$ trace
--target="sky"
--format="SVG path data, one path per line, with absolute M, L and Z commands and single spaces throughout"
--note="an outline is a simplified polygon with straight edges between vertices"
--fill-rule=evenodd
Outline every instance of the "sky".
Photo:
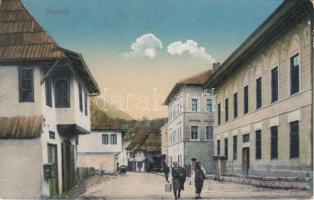
M 61 47 L 81 53 L 86 61 L 102 92 L 99 98 L 104 98 L 108 103 L 125 111 L 136 119 L 147 117 L 151 119 L 167 116 L 167 108 L 161 105 L 176 82 L 197 73 L 210 69 L 214 62 L 223 62 L 282 2 L 282 0 L 52 0 L 22 0 L 32 14 Z

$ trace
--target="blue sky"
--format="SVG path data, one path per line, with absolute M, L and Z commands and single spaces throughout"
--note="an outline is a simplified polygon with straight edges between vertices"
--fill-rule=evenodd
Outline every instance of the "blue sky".
M 212 60 L 206 56 L 211 56 L 214 60 L 222 62 L 279 6 L 282 0 L 52 0 L 22 0 L 26 6 L 41 24 L 58 43 L 59 45 L 82 53 L 99 83 L 101 88 L 108 88 L 113 92 L 119 91 L 149 93 L 153 87 L 157 87 L 166 95 L 177 80 L 209 68 Z M 130 46 L 138 38 L 149 33 L 154 35 L 149 38 L 161 43 L 153 43 L 152 51 L 148 52 L 150 56 L 143 59 L 135 58 L 125 60 L 120 56 L 131 51 Z M 139 112 L 129 113 L 138 118 L 142 116 L 155 117 L 167 115 L 164 110 L 159 113 L 145 112 Z M 197 50 L 200 54 L 188 55 L 193 51 L 184 46 L 187 40 L 193 40 L 192 46 L 197 43 Z M 166 47 L 180 40 L 181 53 L 177 48 L 170 54 Z M 163 79 L 163 73 L 167 73 L 167 79 Z M 139 75 L 145 80 L 138 80 Z M 195 60 L 206 58 L 199 62 Z M 204 52 L 199 51 L 203 46 Z M 143 81 L 149 81 L 144 84 Z

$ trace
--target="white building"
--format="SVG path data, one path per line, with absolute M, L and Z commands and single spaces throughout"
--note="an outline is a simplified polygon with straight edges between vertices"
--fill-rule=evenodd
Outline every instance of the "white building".
M 55 42 L 40 26 L 24 6 L 20 0 L 2 0 L 0 6 L 1 25 L 0 44 L 0 161 L 0 190 L 1 198 L 27 198 L 31 199 L 35 198 L 52 197 L 67 190 L 75 184 L 76 172 L 76 143 L 78 135 L 90 133 L 90 116 L 88 96 L 99 94 L 99 89 L 80 54 L 60 48 Z
M 97 170 L 99 170 L 103 173 L 112 173 L 116 172 L 119 165 L 123 165 L 120 163 L 123 159 L 119 162 L 120 155 L 123 151 L 123 130 L 118 128 L 111 128 L 107 127 L 99 128 L 93 128 L 92 126 L 92 130 L 91 134 L 86 135 L 82 135 L 79 137 L 78 154 L 78 167 L 93 167 Z
M 182 166 L 186 166 L 190 164 L 193 157 L 200 161 L 208 173 L 212 173 L 213 147 L 213 124 L 214 120 L 213 115 L 213 105 L 212 96 L 208 93 L 204 92 L 203 85 L 213 72 L 212 69 L 180 81 L 176 84 L 166 99 L 165 103 L 168 107 L 168 112 L 169 114 L 167 127 L 168 145 L 167 153 L 168 153 L 167 159 L 169 164 L 177 161 Z

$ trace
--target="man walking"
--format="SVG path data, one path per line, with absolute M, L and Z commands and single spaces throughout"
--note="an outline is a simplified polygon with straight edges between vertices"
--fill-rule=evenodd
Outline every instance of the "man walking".
M 175 162 L 173 163 L 174 167 L 172 169 L 172 178 L 173 188 L 175 199 L 180 198 L 181 189 L 182 190 L 184 190 L 184 183 L 186 179 L 186 173 L 184 168 L 179 166 L 177 162 Z
M 166 162 L 164 160 L 163 165 L 163 170 L 166 180 L 166 182 L 170 183 L 169 182 L 168 178 L 169 180 L 169 175 L 170 169 Z
M 200 196 L 203 186 L 204 179 L 206 179 L 205 172 L 202 170 L 200 162 L 196 162 L 195 165 L 194 173 L 195 177 L 194 176 L 195 186 L 196 195 L 195 199 L 199 199 L 202 197 Z

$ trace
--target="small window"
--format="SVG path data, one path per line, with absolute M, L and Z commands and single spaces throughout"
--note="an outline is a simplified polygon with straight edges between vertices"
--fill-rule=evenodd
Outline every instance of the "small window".
M 206 103 L 207 107 L 206 107 L 208 112 L 212 112 L 213 110 L 213 106 L 212 99 L 207 99 L 207 105 Z
M 244 102 L 243 100 L 244 106 L 244 114 L 247 114 L 249 110 L 249 95 L 248 86 L 245 86 L 244 89 Z
M 191 129 L 191 139 L 193 140 L 197 140 L 198 138 L 198 126 L 192 126 Z
M 227 122 L 229 119 L 229 100 L 227 99 L 225 99 L 225 121 Z
M 290 58 L 290 89 L 291 95 L 295 94 L 295 93 L 299 92 L 299 54 L 296 54 L 296 55 Z
M 256 82 L 256 109 L 258 109 L 262 107 L 262 79 L 261 77 L 257 79 Z
M 198 99 L 192 99 L 192 110 L 193 112 L 197 112 L 198 110 Z
M 55 82 L 55 106 L 58 108 L 69 108 L 70 106 L 70 87 L 69 80 L 65 79 L 56 79 Z
M 277 101 L 278 99 L 278 67 L 274 67 L 276 68 L 272 69 L 271 74 L 271 101 L 272 103 Z
M 45 80 L 45 84 L 46 100 L 46 105 L 50 107 L 52 107 L 52 83 L 51 85 L 52 80 L 49 78 Z
M 19 98 L 20 102 L 34 102 L 34 86 L 33 69 L 25 68 L 19 68 Z
M 213 138 L 213 127 L 211 126 L 206 126 L 206 140 L 212 140 Z
M 294 121 L 290 123 L 290 158 L 299 158 L 299 121 Z
M 271 159 L 277 159 L 278 157 L 278 126 L 275 126 L 271 127 Z
M 102 144 L 107 145 L 109 144 L 108 134 L 103 134 L 102 137 Z
M 257 160 L 260 159 L 261 159 L 262 155 L 262 149 L 261 151 L 262 145 L 261 130 L 258 130 L 254 133 L 256 133 L 256 153 L 255 151 L 256 155 L 255 156 Z
M 233 136 L 233 160 L 237 160 L 237 136 Z
M 233 98 L 234 102 L 233 100 L 234 106 L 234 118 L 237 118 L 238 116 L 238 95 L 236 92 L 233 96 Z
M 113 145 L 117 144 L 117 135 L 115 134 L 111 134 L 110 136 L 111 144 L 115 144 Z
M 55 132 L 49 131 L 49 139 L 55 139 Z
M 250 141 L 250 135 L 248 134 L 244 134 L 243 137 L 243 143 L 251 142 Z
M 222 124 L 221 123 L 221 104 L 218 104 L 218 114 L 217 112 L 218 118 L 218 125 Z
M 83 111 L 83 93 L 82 95 L 83 91 L 82 88 L 79 84 L 78 86 L 79 98 L 79 108 L 82 113 Z
M 224 154 L 227 161 L 228 159 L 228 138 L 225 138 L 224 141 Z
M 220 153 L 220 140 L 217 140 L 217 154 L 219 157 Z

